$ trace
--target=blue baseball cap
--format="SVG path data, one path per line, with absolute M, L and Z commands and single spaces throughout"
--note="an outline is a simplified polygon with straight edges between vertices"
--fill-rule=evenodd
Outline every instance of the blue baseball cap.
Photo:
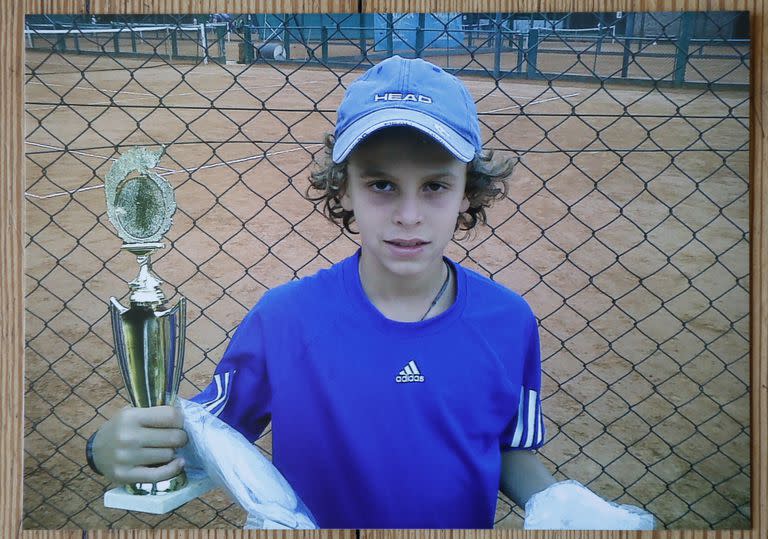
M 475 103 L 466 87 L 458 78 L 433 64 L 421 59 L 408 59 L 395 55 L 370 68 L 349 86 L 339 107 L 334 135 L 335 141 L 332 158 L 336 164 L 346 159 L 355 146 L 371 133 L 383 128 L 393 126 L 411 126 L 432 137 L 463 162 L 470 162 L 482 148 L 478 118 Z

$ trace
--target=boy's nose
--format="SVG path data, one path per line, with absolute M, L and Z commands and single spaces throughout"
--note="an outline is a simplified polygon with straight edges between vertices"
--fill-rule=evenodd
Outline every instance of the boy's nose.
M 397 223 L 401 225 L 410 226 L 421 223 L 423 218 L 422 213 L 421 206 L 417 198 L 413 196 L 403 196 L 395 211 L 394 218 Z

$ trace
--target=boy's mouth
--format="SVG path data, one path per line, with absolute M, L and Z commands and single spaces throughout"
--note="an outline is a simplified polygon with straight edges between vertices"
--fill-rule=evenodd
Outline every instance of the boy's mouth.
M 419 247 L 430 242 L 419 239 L 394 239 L 392 240 L 385 240 L 385 244 L 386 243 L 399 247 Z

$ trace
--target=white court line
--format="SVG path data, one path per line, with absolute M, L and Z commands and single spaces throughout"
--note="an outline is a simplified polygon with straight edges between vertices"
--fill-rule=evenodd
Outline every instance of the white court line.
M 205 165 L 190 169 L 172 170 L 158 175 L 165 177 L 164 176 L 182 173 L 189 173 L 201 170 L 218 167 L 231 164 L 235 164 L 254 160 L 258 160 L 273 156 L 301 150 L 310 147 L 323 146 L 322 142 L 317 144 L 314 144 L 303 146 L 296 148 L 263 154 L 217 163 Z
M 45 199 L 52 198 L 60 196 L 68 195 L 72 195 L 76 193 L 90 190 L 103 188 L 105 184 L 100 184 L 100 185 L 81 188 L 76 189 L 71 191 L 66 191 L 53 193 L 46 195 L 36 195 L 25 191 L 25 196 L 29 198 L 40 199 Z
M 543 103 L 545 102 L 572 97 L 579 95 L 579 93 L 574 93 L 563 96 L 558 96 L 550 98 L 529 102 L 522 105 L 512 105 L 510 106 L 492 110 L 480 112 L 480 114 L 488 114 L 516 108 L 521 108 L 522 106 L 526 106 Z
M 57 147 L 49 145 L 25 141 L 25 144 L 38 147 L 59 151 L 66 152 L 76 155 L 82 155 L 82 156 L 98 158 L 106 161 L 107 160 L 116 161 L 117 158 L 88 153 L 77 150 L 68 150 L 61 147 Z M 174 170 L 164 167 L 155 167 L 155 168 L 166 171 L 170 171 Z
M 69 87 L 75 89 L 103 92 L 108 92 L 116 94 L 121 94 L 121 93 L 134 95 L 145 96 L 154 96 L 156 95 L 151 93 L 137 92 L 128 91 L 120 90 L 111 90 L 98 88 L 94 86 L 88 87 L 82 86 L 78 86 L 70 87 L 69 85 L 53 83 L 46 83 L 40 82 L 32 81 L 25 84 L 35 84 L 39 85 L 48 86 Z
M 158 175 L 163 177 L 170 175 L 182 173 L 190 173 L 199 170 L 218 167 L 230 164 L 234 164 L 273 156 L 300 150 L 306 147 L 323 146 L 322 142 L 297 148 L 264 154 L 206 165 L 190 169 L 174 170 L 163 167 L 154 167 L 166 171 Z M 29 192 L 25 192 L 25 196 L 29 198 L 40 199 L 45 199 L 63 196 L 72 195 L 76 193 L 96 189 L 103 188 L 104 184 L 80 188 L 69 191 L 56 192 L 45 195 L 37 195 Z M 116 161 L 116 158 L 110 158 L 78 151 L 70 151 L 70 153 L 100 158 L 104 160 L 109 160 Z M 64 151 L 65 149 L 36 143 L 26 142 L 28 144 L 36 146 Z
M 163 97 L 177 97 L 191 95 L 204 94 L 216 92 L 230 91 L 235 90 L 240 90 L 245 91 L 251 89 L 259 89 L 264 88 L 279 87 L 287 85 L 289 83 L 277 83 L 273 84 L 259 86 L 252 86 L 246 87 L 242 85 L 237 85 L 230 87 L 225 90 L 210 90 L 194 92 L 188 92 L 176 94 L 172 94 Z M 301 84 L 313 84 L 321 81 L 307 81 Z
M 124 91 L 124 92 L 109 90 L 102 90 L 106 92 L 131 94 L 143 97 L 123 98 L 119 104 L 114 101 L 95 103 L 88 103 L 87 106 L 104 106 L 113 104 L 118 106 L 129 101 L 135 101 L 141 99 L 145 96 L 165 99 L 184 96 L 207 94 L 217 92 L 226 92 L 239 90 L 244 91 L 251 89 L 258 89 L 284 86 L 286 83 L 277 83 L 269 85 L 245 87 L 241 85 L 236 85 L 225 90 L 211 90 L 192 92 L 187 92 L 160 96 L 156 94 Z M 75 107 L 82 104 L 53 104 L 49 105 L 40 105 L 32 107 L 27 107 L 26 110 L 41 110 L 50 108 L 68 106 Z M 88 90 L 101 90 L 91 87 L 81 87 L 77 86 L 73 88 L 78 88 Z M 322 81 L 307 81 L 301 84 L 314 84 Z M 44 83 L 36 82 L 30 82 L 29 84 L 38 84 L 45 85 Z M 52 84 L 49 86 L 67 86 L 60 84 Z M 151 107 L 155 105 L 147 105 L 147 107 Z

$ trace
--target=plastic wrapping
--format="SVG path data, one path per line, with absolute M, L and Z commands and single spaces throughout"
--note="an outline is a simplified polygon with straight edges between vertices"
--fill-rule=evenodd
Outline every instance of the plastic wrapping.
M 526 504 L 525 511 L 524 529 L 569 530 L 654 530 L 654 515 L 633 505 L 621 504 L 606 501 L 574 479 L 559 482 L 532 496 Z
M 190 442 L 177 453 L 185 459 L 185 468 L 190 478 L 205 473 L 219 486 L 227 490 L 235 501 L 247 511 L 246 529 L 316 529 L 317 525 L 311 513 L 279 471 L 260 453 L 259 449 L 237 431 L 210 413 L 199 404 L 177 397 L 177 405 L 182 409 L 184 416 L 184 427 Z

